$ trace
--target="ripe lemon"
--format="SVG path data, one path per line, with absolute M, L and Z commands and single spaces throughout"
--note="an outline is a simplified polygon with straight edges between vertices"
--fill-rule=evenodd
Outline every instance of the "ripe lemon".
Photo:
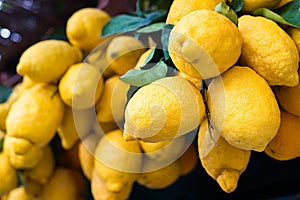
M 198 153 L 196 149 L 193 144 L 181 155 L 181 157 L 177 160 L 180 162 L 181 170 L 181 175 L 186 175 L 192 172 L 195 168 L 198 162 Z
M 294 87 L 292 87 L 282 86 L 274 88 L 274 91 L 278 100 L 278 101 L 282 108 L 289 112 L 290 113 L 300 117 L 300 83 Z M 297 73 L 300 74 L 300 71 Z
M 12 167 L 10 163 L 6 154 L 2 152 L 0 154 L 0 160 L 1 164 L 0 169 L 0 174 L 1 178 L 0 185 L 0 196 L 1 196 L 8 192 L 17 187 L 18 183 L 18 179 L 16 170 Z
M 109 191 L 105 183 L 99 176 L 95 168 L 92 173 L 91 186 L 91 191 L 94 199 L 97 200 L 127 200 L 129 197 L 132 190 L 133 185 L 132 183 L 130 184 L 124 185 L 123 189 L 119 192 L 115 192 Z
M 206 10 L 197 10 L 186 15 L 175 25 L 170 34 L 168 50 L 171 58 L 177 68 L 184 73 L 191 76 L 203 79 L 214 77 L 219 75 L 235 64 L 240 55 L 241 51 L 242 40 L 238 29 L 235 24 L 223 15 L 214 11 Z
M 23 52 L 20 58 L 19 62 L 17 66 L 17 70 L 18 74 L 29 77 L 32 81 L 37 82 L 54 82 L 58 80 L 63 74 L 69 66 L 82 60 L 83 56 L 79 49 L 75 48 L 65 41 L 52 39 L 48 40 L 41 41 L 31 46 Z
M 283 110 L 281 112 L 281 123 L 278 132 L 268 145 L 265 150 L 265 153 L 271 157 L 277 160 L 288 160 L 296 158 L 300 156 L 300 134 L 298 130 L 299 130 L 300 126 L 300 117 L 295 116 Z
M 248 12 L 254 11 L 255 10 L 259 8 L 266 8 L 273 9 L 279 4 L 281 0 L 244 0 L 244 4 L 242 10 Z M 230 4 L 232 1 L 233 0 L 229 0 Z
M 83 8 L 78 10 L 67 20 L 66 29 L 66 33 L 67 37 L 71 44 L 79 48 L 84 51 L 89 52 L 105 39 L 100 37 L 101 35 L 102 29 L 106 23 L 110 20 L 109 14 L 102 10 L 95 8 Z
M 201 163 L 203 167 L 210 176 L 217 181 L 220 186 L 224 191 L 228 193 L 232 192 L 236 189 L 238 181 L 240 176 L 245 170 L 248 164 L 250 157 L 250 150 L 243 150 L 232 146 L 225 141 L 223 137 L 219 137 L 214 146 L 208 154 L 200 157 Z M 214 132 L 217 130 L 213 129 L 209 131 L 208 122 L 206 118 L 202 123 L 199 130 L 198 139 L 198 144 L 199 152 L 203 152 L 202 148 L 206 148 L 206 144 L 211 142 L 207 140 L 212 140 L 212 138 L 209 138 L 209 135 L 217 135 L 219 134 L 209 132 Z
M 290 27 L 287 30 L 287 32 L 292 39 L 295 43 L 296 44 L 299 56 L 300 56 L 300 28 Z
M 177 24 L 178 20 L 179 22 L 181 18 L 189 13 L 194 11 L 203 9 L 210 10 L 214 10 L 215 6 L 222 0 L 200 0 L 202 1 L 196 0 L 174 0 L 170 7 L 166 21 L 167 24 Z
M 97 145 L 95 152 L 95 168 L 100 178 L 104 181 L 108 191 L 115 192 L 119 192 L 123 190 L 126 185 L 131 184 L 136 180 L 137 174 L 141 170 L 142 164 L 141 150 L 137 141 L 133 141 L 127 142 L 123 139 L 121 130 L 117 129 L 108 133 L 104 136 L 101 139 Z
M 6 126 L 8 135 L 13 137 L 24 138 L 41 147 L 49 143 L 54 136 L 57 128 L 61 122 L 64 114 L 65 105 L 63 103 L 59 95 L 58 91 L 57 86 L 50 84 L 45 84 L 41 83 L 37 84 L 24 92 L 12 106 L 6 120 Z
M 144 45 L 138 40 L 131 36 L 118 36 L 114 38 L 113 38 L 107 47 L 106 56 L 109 66 L 110 69 L 114 72 L 120 75 L 122 75 L 130 69 L 134 68 L 139 58 L 146 50 Z
M 241 59 L 242 63 L 252 68 L 260 75 L 271 85 L 277 85 L 296 86 L 298 82 L 298 76 L 297 71 L 298 69 L 299 55 L 295 44 L 288 34 L 283 30 L 273 21 L 262 17 L 256 17 L 248 15 L 244 15 L 239 18 L 239 29 L 241 33 L 243 41 Z
M 280 123 L 280 111 L 275 97 L 271 89 L 265 80 L 249 67 L 243 67 L 235 66 L 226 72 L 221 76 L 212 80 L 212 81 L 208 87 L 208 106 L 210 113 L 210 121 L 212 125 L 224 138 L 231 145 L 241 149 L 248 150 L 263 151 L 267 145 L 275 136 L 278 130 Z
M 199 91 L 188 81 L 180 76 L 175 76 L 173 77 L 166 77 L 153 82 L 152 83 L 141 88 L 135 93 L 128 103 L 125 110 L 125 114 L 124 137 L 127 139 L 134 138 L 138 138 L 146 142 L 156 142 L 173 139 L 174 137 L 178 137 L 187 133 L 198 127 L 204 116 L 205 109 L 202 97 Z
M 93 65 L 86 63 L 78 63 L 71 66 L 64 75 L 60 81 L 59 86 L 59 92 L 64 103 L 71 107 L 75 109 L 85 109 L 90 108 L 95 105 L 95 104 L 99 99 L 101 95 L 103 87 L 103 79 L 99 71 Z

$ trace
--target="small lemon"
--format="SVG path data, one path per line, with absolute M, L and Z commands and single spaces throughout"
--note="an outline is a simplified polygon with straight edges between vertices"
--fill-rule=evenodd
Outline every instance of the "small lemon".
M 215 6 L 222 0 L 200 0 L 202 1 L 196 0 L 174 0 L 169 10 L 166 21 L 167 24 L 177 24 L 178 21 L 184 16 L 194 11 L 203 9 L 210 10 L 214 10 Z
M 177 181 L 181 174 L 181 168 L 180 164 L 178 160 L 175 160 L 175 161 L 164 167 L 156 170 L 139 174 L 137 181 L 139 184 L 144 186 L 150 189 L 163 189 L 171 185 L 175 182 Z M 146 169 L 151 168 L 151 166 L 146 166 L 154 164 L 151 161 L 147 162 L 149 160 L 146 160 L 143 164 Z
M 297 72 L 298 68 L 299 56 L 296 45 L 286 32 L 279 27 L 276 23 L 263 17 L 256 17 L 248 15 L 244 15 L 239 18 L 239 22 L 238 26 L 242 36 L 243 43 L 242 47 L 241 62 L 246 65 L 252 68 L 260 75 L 271 85 L 277 85 L 296 86 L 298 83 L 298 74 Z
M 116 73 L 120 75 L 122 75 L 130 69 L 134 68 L 139 58 L 146 50 L 144 45 L 138 40 L 131 36 L 118 36 L 114 38 L 113 38 L 111 42 L 109 44 L 107 48 L 106 55 L 107 60 L 109 64 L 110 69 Z
M 50 146 L 48 145 L 46 145 L 42 150 L 42 156 L 40 160 L 38 162 L 33 168 L 26 170 L 24 170 L 24 176 L 42 185 L 46 183 L 52 174 L 54 170 L 55 166 L 55 162 L 54 155 Z
M 66 33 L 67 37 L 71 44 L 87 52 L 91 51 L 95 47 L 104 40 L 104 38 L 100 38 L 103 26 L 110 20 L 109 14 L 102 10 L 95 8 L 88 8 L 83 8 L 78 10 L 67 20 L 66 29 Z
M 200 157 L 201 163 L 203 167 L 210 176 L 218 182 L 223 191 L 230 193 L 236 189 L 238 181 L 240 176 L 245 170 L 248 164 L 250 157 L 250 150 L 244 150 L 234 147 L 229 144 L 221 137 L 219 137 L 214 146 L 208 154 Z M 198 144 L 199 152 L 203 152 L 202 148 L 206 148 L 206 142 L 210 143 L 212 139 L 209 135 L 219 135 L 215 133 L 216 129 L 208 127 L 208 122 L 206 118 L 200 126 L 198 137 Z
M 57 81 L 63 74 L 69 66 L 82 60 L 82 54 L 79 49 L 72 47 L 67 41 L 57 40 L 52 39 L 38 42 L 26 49 L 21 56 L 19 62 L 17 66 L 17 73 L 24 76 L 28 76 L 32 81 L 37 82 L 50 82 Z
M 60 199 L 77 200 L 77 199 L 79 195 L 78 189 L 74 178 L 72 174 L 70 169 L 62 167 L 57 167 L 54 172 L 46 184 L 46 185 L 43 189 L 42 194 L 42 198 L 45 200 L 56 200 Z
M 0 154 L 0 160 L 1 164 L 0 169 L 0 174 L 1 178 L 0 185 L 0 196 L 1 196 L 7 193 L 13 189 L 17 187 L 18 183 L 18 179 L 16 170 L 12 167 L 10 163 L 6 154 L 2 152 Z
M 156 142 L 173 139 L 174 137 L 178 137 L 187 133 L 198 127 L 203 118 L 205 110 L 203 100 L 200 92 L 188 81 L 180 76 L 175 76 L 173 77 L 166 77 L 153 82 L 152 83 L 141 88 L 135 93 L 128 103 L 125 110 L 125 114 L 124 137 L 127 139 L 131 137 L 140 139 L 146 142 Z
M 108 191 L 115 192 L 119 192 L 123 190 L 126 185 L 131 184 L 136 180 L 137 174 L 141 169 L 142 163 L 141 150 L 137 141 L 133 141 L 127 142 L 123 139 L 122 135 L 122 131 L 118 129 L 108 133 L 103 137 L 101 139 L 97 145 L 95 152 L 95 168 L 100 178 L 104 181 Z
M 41 148 L 35 144 L 26 139 L 13 137 L 6 135 L 4 139 L 4 143 L 3 150 L 7 155 L 12 166 L 17 169 L 27 169 L 32 168 L 37 165 L 37 164 L 41 159 L 43 155 L 43 152 Z
M 248 150 L 263 151 L 267 145 L 275 136 L 278 130 L 280 123 L 280 111 L 275 96 L 266 81 L 253 70 L 248 67 L 243 67 L 235 66 L 226 72 L 221 76 L 212 80 L 208 87 L 208 106 L 210 113 L 210 122 L 217 132 L 221 134 L 228 143 L 238 148 Z
M 274 9 L 280 2 L 282 0 L 244 0 L 244 4 L 243 5 L 242 10 L 247 12 L 251 12 L 257 9 L 262 8 Z M 233 0 L 229 0 L 230 4 L 232 1 Z
M 242 39 L 238 29 L 234 23 L 230 21 L 227 17 L 214 11 L 206 10 L 197 10 L 186 15 L 175 25 L 170 34 L 168 50 L 171 58 L 177 68 L 184 73 L 191 76 L 203 79 L 205 79 L 217 76 L 224 72 L 236 63 L 241 53 Z
M 99 176 L 96 170 L 97 169 L 93 169 L 91 183 L 91 191 L 94 199 L 97 200 L 127 200 L 129 197 L 132 190 L 133 184 L 133 183 L 125 185 L 124 186 L 122 190 L 118 192 L 115 192 L 109 191 L 105 183 Z
M 24 92 L 12 106 L 6 120 L 7 133 L 9 136 L 26 139 L 42 147 L 49 143 L 52 138 L 54 137 L 56 129 L 61 122 L 63 117 L 65 106 L 62 101 L 59 95 L 58 90 L 56 86 L 51 84 L 45 84 L 41 83 L 37 84 Z
M 78 110 L 67 107 L 65 110 L 64 116 L 62 121 L 57 130 L 57 132 L 61 140 L 62 147 L 67 150 L 72 148 L 72 146 L 81 138 L 79 137 L 83 137 L 88 134 L 92 127 L 92 117 L 93 110 L 89 109 L 86 109 Z M 75 114 L 75 118 L 74 120 L 74 116 Z
M 87 63 L 78 63 L 71 66 L 64 75 L 60 81 L 59 86 L 59 92 L 64 103 L 71 107 L 75 109 L 85 109 L 90 108 L 95 105 L 95 104 L 99 99 L 101 95 L 103 87 L 103 78 L 99 75 L 101 75 L 99 71 L 92 65 Z
M 287 32 L 292 39 L 295 43 L 296 44 L 299 56 L 300 56 L 300 28 L 290 27 L 287 30 Z

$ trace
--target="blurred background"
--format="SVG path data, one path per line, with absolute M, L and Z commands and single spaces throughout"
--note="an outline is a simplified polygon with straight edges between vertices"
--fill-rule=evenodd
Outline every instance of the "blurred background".
M 15 72 L 15 68 L 18 62 L 20 56 L 24 50 L 41 39 L 49 38 L 66 39 L 64 28 L 67 20 L 75 10 L 85 7 L 97 7 L 105 10 L 112 16 L 123 13 L 127 13 L 135 10 L 135 4 L 136 0 L 74 0 L 0 0 L 0 85 L 8 86 L 12 86 L 21 79 Z M 263 153 L 257 153 L 253 152 L 248 167 L 241 177 L 236 191 L 230 194 L 225 193 L 221 190 L 216 181 L 209 177 L 199 163 L 192 173 L 179 179 L 175 184 L 168 188 L 163 190 L 150 190 L 136 184 L 131 195 L 130 199 L 141 199 L 145 200 L 160 199 L 188 200 L 205 199 L 258 199 L 295 200 L 300 199 L 300 158 L 282 162 L 270 158 Z M 87 191 L 87 199 L 92 199 L 91 195 Z

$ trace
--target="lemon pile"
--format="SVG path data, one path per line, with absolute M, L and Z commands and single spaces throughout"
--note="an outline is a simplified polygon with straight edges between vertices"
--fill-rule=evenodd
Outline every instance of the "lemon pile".
M 289 26 L 281 26 L 277 23 L 264 17 L 256 17 L 246 13 L 262 7 L 273 9 L 282 4 L 278 0 L 268 1 L 244 1 L 243 15 L 238 18 L 238 25 L 213 9 L 222 1 L 173 0 L 165 23 L 174 25 L 169 36 L 167 49 L 175 72 L 139 87 L 133 93 L 131 84 L 119 78 L 126 75 L 129 70 L 141 71 L 155 48 L 155 44 L 148 46 L 130 34 L 108 36 L 100 38 L 102 28 L 109 22 L 110 17 L 105 11 L 94 8 L 84 8 L 77 11 L 69 18 L 66 24 L 67 41 L 53 39 L 49 39 L 38 42 L 24 51 L 16 68 L 17 73 L 23 77 L 22 82 L 15 86 L 8 100 L 0 105 L 0 138 L 4 145 L 0 154 L 0 174 L 3 179 L 0 184 L 0 200 L 25 199 L 43 199 L 48 200 L 65 199 L 72 200 L 83 199 L 85 177 L 89 181 L 91 192 L 95 200 L 128 200 L 135 182 L 149 189 L 163 189 L 173 184 L 178 178 L 191 172 L 199 160 L 204 169 L 220 186 L 222 190 L 228 193 L 233 192 L 238 186 L 238 180 L 247 167 L 252 151 L 263 152 L 276 160 L 289 160 L 300 156 L 299 139 L 300 109 L 299 59 L 300 29 Z M 193 134 L 197 135 L 198 149 L 192 144 Z M 62 151 L 57 153 L 57 140 Z M 106 48 L 97 48 L 99 44 Z

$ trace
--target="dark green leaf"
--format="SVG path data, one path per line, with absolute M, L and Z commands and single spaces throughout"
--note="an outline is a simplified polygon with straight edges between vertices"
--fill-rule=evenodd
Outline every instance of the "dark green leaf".
M 244 3 L 244 0 L 232 0 L 231 7 L 235 12 L 241 11 L 243 7 Z
M 300 28 L 300 0 L 295 0 L 288 3 L 277 10 L 274 11 L 279 15 L 286 21 L 296 27 Z
M 1 153 L 3 149 L 4 139 L 4 135 L 1 139 L 0 137 L 0 153 Z
M 159 23 L 155 23 L 147 26 L 138 30 L 137 33 L 150 33 L 155 32 L 160 30 L 164 27 L 165 23 L 163 22 L 157 22 Z
M 165 21 L 166 16 L 168 12 L 166 11 L 168 10 L 157 10 L 159 11 L 154 11 L 150 13 L 146 14 L 145 13 L 145 18 L 151 21 L 152 22 L 161 21 Z
M 158 63 L 155 66 L 150 69 L 144 70 L 135 70 L 133 69 L 128 71 L 123 75 L 119 78 L 123 81 L 130 84 L 131 85 L 140 87 L 148 84 L 154 81 L 164 77 L 166 76 L 168 69 L 167 65 L 162 61 Z
M 12 88 L 5 87 L 1 85 L 0 86 L 0 103 L 2 103 L 6 101 L 10 95 L 12 91 Z
M 163 27 L 161 41 L 164 54 L 165 60 L 168 60 L 170 57 L 168 51 L 169 39 L 170 33 L 172 29 L 175 26 L 171 24 L 167 24 Z
M 238 18 L 234 10 L 229 7 L 226 3 L 222 1 L 223 2 L 218 3 L 215 7 L 215 11 L 221 14 L 222 14 L 232 21 L 233 23 L 237 25 L 238 23 Z
M 17 174 L 19 183 L 19 186 L 23 186 L 26 187 L 27 185 L 24 177 L 23 172 L 22 170 L 17 170 Z
M 269 19 L 279 23 L 291 26 L 299 27 L 295 25 L 290 23 L 281 17 L 281 16 L 274 12 L 266 8 L 260 8 L 256 10 L 252 13 L 257 16 L 262 16 Z
M 137 0 L 136 5 L 136 12 L 137 16 L 142 17 L 143 17 L 143 9 L 145 0 Z

